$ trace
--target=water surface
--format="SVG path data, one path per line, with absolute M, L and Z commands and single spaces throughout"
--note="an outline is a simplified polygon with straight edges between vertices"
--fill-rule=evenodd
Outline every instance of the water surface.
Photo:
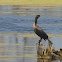
M 35 18 L 35 16 L 39 14 L 39 15 L 43 15 L 45 16 L 41 16 L 38 20 L 38 25 L 47 33 L 62 33 L 62 26 L 61 28 L 62 24 L 62 7 L 50 6 L 34 6 L 28 5 L 30 6 L 24 5 L 0 5 L 0 32 L 26 32 L 33 33 L 33 26 L 32 26 L 34 22 Z
M 35 16 L 39 14 L 41 15 L 45 15 L 41 17 L 38 19 L 38 25 L 48 34 L 50 39 L 53 43 L 54 48 L 57 50 L 60 50 L 58 49 L 62 48 L 62 7 L 60 6 L 61 7 L 57 6 L 34 6 L 28 5 L 30 6 L 24 5 L 0 5 L 0 61 L 2 62 L 6 62 L 4 61 L 9 62 L 61 62 L 62 60 L 50 60 L 38 59 L 37 56 L 36 43 L 38 42 L 39 38 L 40 37 L 37 37 L 34 33 L 33 28 L 33 24 L 35 20 Z

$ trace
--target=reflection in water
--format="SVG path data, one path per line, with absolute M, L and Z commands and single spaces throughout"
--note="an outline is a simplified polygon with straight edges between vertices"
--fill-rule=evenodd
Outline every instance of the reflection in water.
M 53 60 L 55 61 L 51 60 L 37 59 L 37 53 L 36 50 L 37 52 L 36 47 L 36 43 L 38 42 L 39 38 L 35 37 L 37 38 L 33 37 L 26 37 L 28 36 L 22 37 L 23 36 L 21 33 L 12 33 L 14 34 L 8 33 L 9 34 L 5 33 L 7 34 L 0 34 L 0 61 L 6 61 L 17 62 L 21 62 L 19 61 L 24 62 L 61 62 L 61 60 Z M 20 36 L 21 34 L 22 36 Z M 31 35 L 31 34 L 30 33 L 30 35 Z
M 3 60 L 7 61 L 11 61 L 8 59 L 11 59 L 12 62 L 15 61 L 15 62 L 19 61 L 20 62 L 20 61 L 25 62 L 31 61 L 30 62 L 33 60 L 36 61 L 36 46 L 35 48 L 34 45 L 31 41 L 32 38 L 23 37 L 25 38 L 21 37 L 17 37 L 18 34 L 1 34 L 0 37 L 0 45 L 1 43 L 0 48 L 0 60 L 5 61 Z M 34 57 L 35 59 L 33 59 Z M 8 60 L 6 60 L 7 58 Z M 30 40 L 30 41 L 29 42 L 29 40 Z M 2 58 L 3 58 L 3 59 L 2 60 Z
M 62 62 L 62 60 L 59 61 Z
M 50 59 L 37 59 L 37 62 L 52 62 L 52 60 Z
M 45 59 L 37 59 L 37 62 L 62 62 L 62 60 L 57 60 Z

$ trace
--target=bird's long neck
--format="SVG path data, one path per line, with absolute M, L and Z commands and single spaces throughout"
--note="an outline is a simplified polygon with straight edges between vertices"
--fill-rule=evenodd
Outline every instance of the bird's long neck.
M 36 28 L 37 24 L 37 18 L 35 18 L 35 23 L 34 21 L 33 27 Z
M 35 25 L 37 25 L 37 18 L 35 18 Z

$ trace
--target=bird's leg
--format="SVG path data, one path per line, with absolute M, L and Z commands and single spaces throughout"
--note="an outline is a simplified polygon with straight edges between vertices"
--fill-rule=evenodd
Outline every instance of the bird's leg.
M 41 39 L 40 39 L 38 43 L 39 43 L 40 46 Z
M 39 46 L 41 41 L 42 40 L 39 40 L 38 44 L 39 42 Z

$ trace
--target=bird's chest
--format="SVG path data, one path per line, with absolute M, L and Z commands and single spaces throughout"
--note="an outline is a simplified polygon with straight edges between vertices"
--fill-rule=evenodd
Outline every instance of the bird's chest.
M 40 32 L 37 28 L 36 29 L 35 27 L 34 31 L 38 36 Z
M 34 22 L 33 27 L 36 28 L 36 24 Z

